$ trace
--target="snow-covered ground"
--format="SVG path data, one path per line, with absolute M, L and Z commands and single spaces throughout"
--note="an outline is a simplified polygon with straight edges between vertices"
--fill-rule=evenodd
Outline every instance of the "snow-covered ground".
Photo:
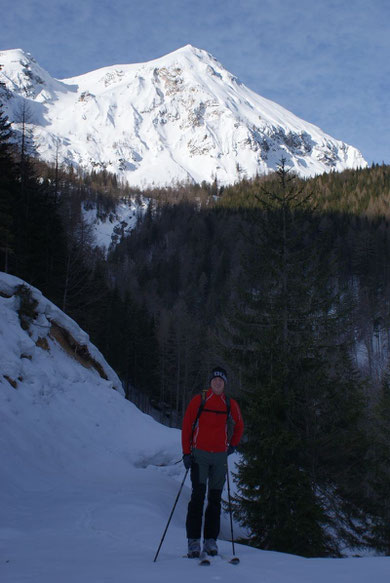
M 190 484 L 185 485 L 157 562 L 153 559 L 184 474 L 182 463 L 174 464 L 181 456 L 180 431 L 162 426 L 124 399 L 116 376 L 78 326 L 33 288 L 33 294 L 39 301 L 37 318 L 26 332 L 21 328 L 17 312 L 18 300 L 13 293 L 20 280 L 0 273 L 0 583 L 177 583 L 213 582 L 316 583 L 388 583 L 390 575 L 390 558 L 382 557 L 339 559 L 308 559 L 235 545 L 242 564 L 234 567 L 218 557 L 208 569 L 182 557 L 186 550 L 184 523 Z M 77 360 L 55 331 L 57 326 L 68 332 L 97 365 Z M 227 558 L 231 553 L 231 542 L 220 540 L 220 549 Z M 229 524 L 225 515 L 222 527 L 222 538 L 229 538 Z

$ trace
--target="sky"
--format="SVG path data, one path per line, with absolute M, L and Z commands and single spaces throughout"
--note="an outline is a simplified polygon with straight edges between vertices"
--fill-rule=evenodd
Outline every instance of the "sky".
M 386 0 L 316 0 L 195 0 L 57 0 L 1 0 L 0 50 L 20 48 L 30 53 L 52 76 L 60 79 L 75 76 L 107 65 L 143 62 L 157 58 L 188 44 L 208 51 L 247 86 L 259 94 L 278 103 L 306 121 L 313 123 L 332 136 L 358 148 L 369 163 L 390 163 L 390 35 L 390 2 Z

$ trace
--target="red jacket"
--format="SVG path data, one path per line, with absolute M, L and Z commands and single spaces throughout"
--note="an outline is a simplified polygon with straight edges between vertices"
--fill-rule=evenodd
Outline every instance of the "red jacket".
M 210 388 L 206 394 L 206 400 L 203 411 L 200 416 L 192 438 L 193 424 L 195 420 L 201 403 L 202 397 L 200 394 L 195 396 L 190 402 L 188 406 L 183 420 L 182 433 L 182 443 L 183 453 L 187 454 L 191 453 L 191 449 L 195 448 L 211 452 L 222 452 L 226 451 L 229 444 L 227 433 L 226 415 L 209 411 L 227 411 L 226 399 L 224 394 L 216 395 Z M 235 424 L 233 435 L 230 441 L 230 445 L 237 446 L 239 443 L 243 433 L 244 427 L 240 409 L 236 401 L 231 398 L 230 403 L 231 415 Z

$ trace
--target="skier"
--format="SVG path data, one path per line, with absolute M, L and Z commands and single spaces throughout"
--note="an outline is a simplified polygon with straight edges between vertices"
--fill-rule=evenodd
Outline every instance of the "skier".
M 213 556 L 218 554 L 217 539 L 220 528 L 221 496 L 226 476 L 227 466 L 227 456 L 234 452 L 242 437 L 244 426 L 239 406 L 235 400 L 226 396 L 224 391 L 227 384 L 227 372 L 222 368 L 218 367 L 213 369 L 209 383 L 209 389 L 194 397 L 189 403 L 183 420 L 182 433 L 183 462 L 187 470 L 191 468 L 192 493 L 188 508 L 186 523 L 186 531 L 188 542 L 188 557 L 193 558 L 200 557 L 201 547 L 200 542 L 201 536 L 203 509 L 206 489 L 208 485 L 208 501 L 205 514 L 203 552 Z

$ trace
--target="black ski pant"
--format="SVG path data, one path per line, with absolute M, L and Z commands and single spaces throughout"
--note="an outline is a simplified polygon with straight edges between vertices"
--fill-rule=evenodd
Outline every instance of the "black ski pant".
M 201 450 L 193 449 L 193 459 L 191 470 L 192 493 L 188 508 L 186 523 L 187 538 L 201 539 L 203 510 L 207 486 L 208 486 L 207 506 L 205 514 L 203 534 L 205 539 L 217 539 L 220 529 L 221 499 L 222 492 L 226 476 L 227 464 L 227 454 L 223 452 L 214 453 Z

